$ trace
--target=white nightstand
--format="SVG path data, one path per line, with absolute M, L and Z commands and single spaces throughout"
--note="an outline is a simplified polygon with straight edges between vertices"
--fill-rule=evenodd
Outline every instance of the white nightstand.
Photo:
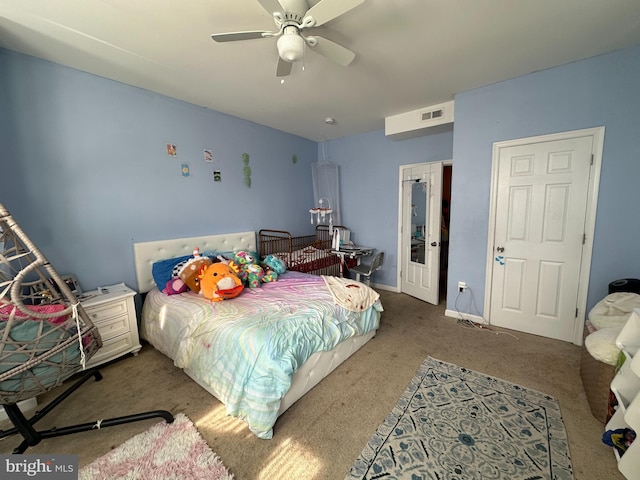
M 87 363 L 86 368 L 94 367 L 112 360 L 129 353 L 137 354 L 141 348 L 139 338 L 134 298 L 137 293 L 124 285 L 107 293 L 100 294 L 96 291 L 86 292 L 79 298 L 80 302 L 90 319 L 97 327 L 102 339 L 103 345 Z

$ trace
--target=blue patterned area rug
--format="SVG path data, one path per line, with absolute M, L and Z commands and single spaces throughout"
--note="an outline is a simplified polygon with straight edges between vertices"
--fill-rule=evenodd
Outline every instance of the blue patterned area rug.
M 422 364 L 392 412 L 378 428 L 350 470 L 345 480 L 366 479 L 446 480 L 570 480 L 573 476 L 566 433 L 557 401 L 552 397 L 514 384 L 429 357 Z

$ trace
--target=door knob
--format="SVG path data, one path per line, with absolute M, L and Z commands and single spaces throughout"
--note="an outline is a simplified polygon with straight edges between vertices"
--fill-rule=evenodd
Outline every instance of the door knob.
M 501 253 L 504 252 L 504 247 L 498 247 L 496 248 L 497 252 Z
M 433 247 L 434 247 L 438 246 L 437 242 L 434 241 L 433 243 L 432 241 L 430 245 Z

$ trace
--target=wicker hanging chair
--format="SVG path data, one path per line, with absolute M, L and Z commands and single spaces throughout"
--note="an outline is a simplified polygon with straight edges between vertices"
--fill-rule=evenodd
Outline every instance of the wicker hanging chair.
M 51 430 L 37 431 L 33 425 L 52 410 L 91 377 L 101 381 L 102 376 L 97 369 L 86 370 L 73 385 L 28 420 L 16 403 L 35 397 L 61 385 L 66 380 L 84 370 L 86 363 L 102 345 L 98 330 L 72 292 L 45 257 L 22 231 L 4 206 L 0 203 L 0 402 L 15 428 L 0 432 L 0 439 L 19 433 L 24 439 L 13 453 L 22 453 L 30 446 L 36 445 L 43 439 L 99 428 L 162 416 L 168 423 L 173 422 L 173 415 L 163 409 L 67 427 L 57 427 Z

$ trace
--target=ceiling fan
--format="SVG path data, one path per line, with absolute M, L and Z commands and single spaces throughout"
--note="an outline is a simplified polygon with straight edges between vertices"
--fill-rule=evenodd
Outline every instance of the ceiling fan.
M 259 30 L 212 34 L 211 38 L 217 42 L 223 42 L 264 38 L 278 37 L 277 46 L 279 57 L 276 72 L 276 77 L 283 77 L 290 74 L 293 63 L 302 59 L 305 45 L 336 63 L 343 66 L 349 65 L 355 57 L 355 53 L 339 44 L 317 35 L 303 36 L 300 31 L 323 25 L 361 4 L 365 0 L 321 0 L 310 8 L 307 0 L 257 0 L 266 11 L 272 15 L 278 30 L 274 32 Z

